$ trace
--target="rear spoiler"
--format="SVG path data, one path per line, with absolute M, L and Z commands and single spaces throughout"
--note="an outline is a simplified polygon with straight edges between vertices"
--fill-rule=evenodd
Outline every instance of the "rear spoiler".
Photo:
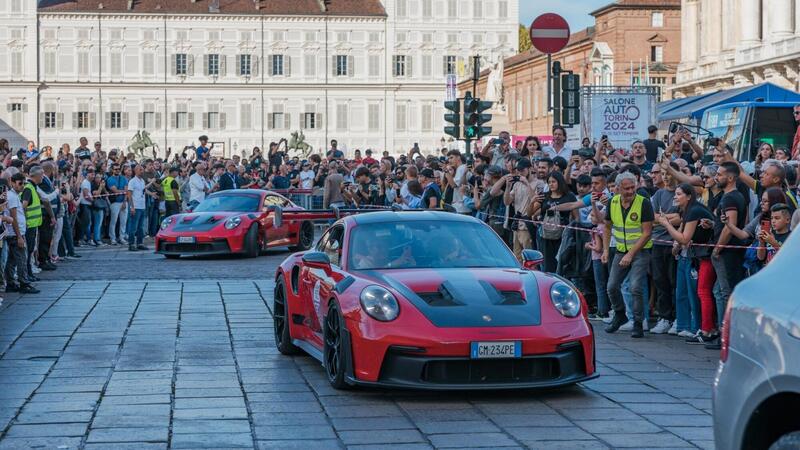
M 334 206 L 329 209 L 314 209 L 295 211 L 284 211 L 278 206 L 272 206 L 269 208 L 275 210 L 277 215 L 279 209 L 281 215 L 289 220 L 296 221 L 327 222 L 338 220 L 343 217 L 359 214 L 371 213 L 384 211 L 401 212 L 424 211 L 440 211 L 456 213 L 456 210 L 449 205 L 445 205 L 445 208 L 437 209 L 404 209 L 394 204 L 392 207 L 380 208 L 342 208 Z

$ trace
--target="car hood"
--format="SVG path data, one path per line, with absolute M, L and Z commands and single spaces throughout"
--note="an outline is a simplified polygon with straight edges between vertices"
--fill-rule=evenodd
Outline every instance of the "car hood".
M 532 326 L 541 324 L 541 313 L 539 293 L 536 277 L 533 272 L 519 269 L 496 269 L 472 268 L 470 269 L 424 269 L 402 270 L 380 270 L 364 271 L 364 276 L 397 292 L 429 319 L 437 327 L 481 327 Z
M 229 218 L 235 216 L 245 215 L 248 213 L 236 212 L 199 212 L 197 213 L 191 213 L 181 214 L 174 217 L 173 231 L 206 231 L 211 229 L 222 223 Z

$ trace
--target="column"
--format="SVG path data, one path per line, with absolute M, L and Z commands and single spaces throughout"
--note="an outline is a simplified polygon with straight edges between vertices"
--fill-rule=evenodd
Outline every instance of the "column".
M 707 37 L 709 41 L 709 46 L 707 47 L 709 54 L 715 58 L 718 58 L 722 48 L 722 24 L 724 21 L 722 6 L 722 0 L 705 0 L 709 6 L 707 13 L 703 16 L 707 20 L 704 31 L 707 33 Z
M 698 29 L 697 24 L 697 19 L 698 5 L 696 1 L 690 0 L 685 2 L 682 11 L 683 18 L 682 23 L 686 25 L 681 37 L 682 51 L 682 62 L 693 62 L 697 60 Z
M 771 0 L 766 3 L 770 17 L 770 37 L 774 40 L 778 40 L 790 36 L 794 33 L 794 26 L 793 22 L 794 18 L 792 13 L 794 0 Z
M 754 46 L 759 44 L 761 39 L 760 34 L 761 15 L 760 0 L 742 0 L 740 12 L 741 12 L 741 44 L 746 47 Z
M 800 0 L 795 0 L 794 5 L 794 32 L 796 35 L 800 34 Z

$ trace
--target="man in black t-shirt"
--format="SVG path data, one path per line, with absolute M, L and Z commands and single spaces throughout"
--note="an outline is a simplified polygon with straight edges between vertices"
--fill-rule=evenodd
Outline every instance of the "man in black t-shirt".
M 716 244 L 712 253 L 712 261 L 720 286 L 720 295 L 716 299 L 718 327 L 722 330 L 722 320 L 728 299 L 734 288 L 744 278 L 744 250 L 737 248 L 724 248 L 728 245 L 745 245 L 743 241 L 735 237 L 730 230 L 722 222 L 721 216 L 725 214 L 727 221 L 741 228 L 747 224 L 747 209 L 744 197 L 737 189 L 737 184 L 740 174 L 739 165 L 734 162 L 726 161 L 721 164 L 716 175 L 716 181 L 719 188 L 723 190 L 723 195 L 714 213 L 716 221 L 714 225 Z M 719 348 L 718 338 L 705 346 L 710 349 Z
M 426 209 L 438 209 L 442 198 L 441 190 L 435 182 L 435 175 L 433 170 L 429 168 L 419 171 L 419 180 L 423 187 L 422 206 Z
M 659 150 L 666 150 L 666 146 L 664 142 L 657 139 L 657 135 L 658 129 L 656 126 L 652 125 L 648 127 L 648 139 L 645 139 L 643 142 L 646 148 L 646 157 L 647 161 L 654 163 L 656 162 L 659 154 Z

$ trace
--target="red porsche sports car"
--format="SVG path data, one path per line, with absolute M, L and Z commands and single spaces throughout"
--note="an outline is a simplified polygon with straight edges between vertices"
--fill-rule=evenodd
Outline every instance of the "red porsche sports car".
M 343 388 L 352 385 L 417 388 L 439 390 L 527 388 L 564 386 L 596 377 L 593 331 L 588 321 L 585 300 L 571 283 L 555 275 L 534 271 L 542 259 L 541 253 L 527 250 L 522 266 L 492 229 L 475 218 L 451 213 L 429 212 L 374 212 L 349 216 L 337 221 L 323 235 L 312 250 L 291 255 L 277 269 L 273 308 L 275 343 L 281 353 L 289 355 L 302 350 L 321 361 L 332 387 Z
M 174 215 L 164 219 L 155 240 L 155 251 L 170 259 L 185 255 L 244 254 L 249 257 L 256 257 L 262 251 L 270 247 L 289 246 L 292 251 L 307 250 L 313 245 L 314 230 L 312 221 L 303 217 L 304 210 L 279 194 L 265 190 L 246 189 L 223 191 L 211 194 L 191 212 Z

